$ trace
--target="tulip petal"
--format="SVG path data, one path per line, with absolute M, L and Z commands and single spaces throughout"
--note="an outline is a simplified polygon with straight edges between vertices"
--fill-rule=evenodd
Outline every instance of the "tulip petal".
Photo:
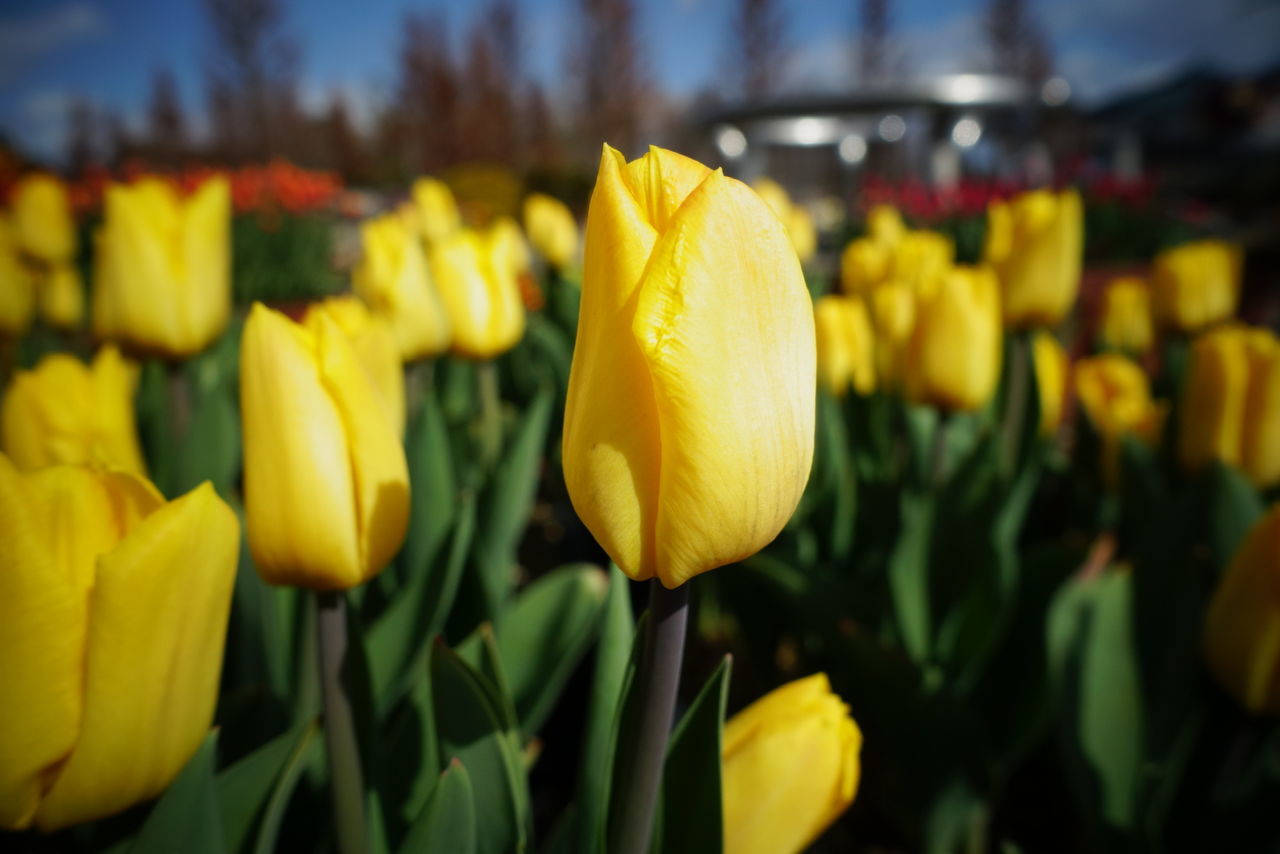
M 646 155 L 625 165 L 622 175 L 634 198 L 645 212 L 650 225 L 660 233 L 667 229 L 670 219 L 690 195 L 711 173 L 710 169 L 697 161 L 673 151 L 651 146 Z M 620 160 L 622 156 L 612 149 L 606 149 Z
M 203 181 L 182 208 L 182 259 L 186 273 L 176 285 L 186 290 L 185 297 L 177 301 L 182 316 L 179 336 L 187 352 L 199 351 L 212 342 L 225 327 L 229 319 L 231 306 L 230 247 L 230 221 L 231 203 L 229 182 L 222 176 Z
M 686 199 L 655 246 L 638 295 L 633 331 L 650 369 L 659 421 L 661 466 L 656 537 L 658 574 L 665 585 L 673 588 L 694 575 L 752 554 L 773 539 L 793 512 L 809 476 L 813 452 L 816 356 L 813 308 L 796 255 L 780 222 L 748 187 L 714 172 Z

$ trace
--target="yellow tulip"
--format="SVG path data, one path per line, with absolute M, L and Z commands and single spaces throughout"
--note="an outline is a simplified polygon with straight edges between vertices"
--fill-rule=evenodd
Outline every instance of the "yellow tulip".
M 949 237 L 933 231 L 914 230 L 904 233 L 893 249 L 891 279 L 919 288 L 932 287 L 954 264 L 954 243 Z
M 562 269 L 572 266 L 578 254 L 579 235 L 577 223 L 568 207 L 558 199 L 539 193 L 532 193 L 525 199 L 523 207 L 524 226 L 530 241 L 551 266 Z
M 244 442 L 244 483 L 248 541 L 258 571 L 268 583 L 324 590 L 350 589 L 374 577 L 397 552 L 406 534 L 409 504 L 407 466 L 399 436 L 375 386 L 338 323 L 324 310 L 306 327 L 260 304 L 254 305 L 245 324 L 241 348 L 241 402 Z
M 1139 355 L 1149 351 L 1154 343 L 1154 327 L 1152 315 L 1150 291 L 1143 279 L 1132 277 L 1120 277 L 1111 281 L 1103 293 L 1098 335 L 1101 342 L 1106 348 Z
M 778 182 L 763 176 L 752 183 L 752 188 L 774 213 L 782 223 L 801 263 L 807 263 L 816 251 L 817 241 L 816 228 L 812 217 L 803 206 L 794 205 L 788 193 Z
M 972 411 L 982 408 L 994 393 L 999 379 L 1002 351 L 1002 344 L 998 282 L 988 268 L 955 267 L 935 286 L 921 291 L 917 303 L 916 318 L 908 349 L 905 378 L 908 394 L 913 400 L 953 410 Z
M 229 320 L 231 308 L 230 241 L 230 194 L 227 179 L 220 177 L 207 180 L 189 197 L 181 200 L 171 185 L 152 177 L 131 185 L 112 184 L 106 191 L 103 226 L 98 240 L 97 277 L 93 291 L 93 328 L 96 336 L 125 342 L 172 357 L 190 356 L 204 349 L 220 335 Z
M 1163 409 L 1152 399 L 1147 378 L 1138 365 L 1127 357 L 1117 354 L 1106 354 L 1080 360 L 1074 370 L 1076 392 L 1084 412 L 1101 438 L 1103 476 L 1112 487 L 1119 485 L 1121 439 L 1126 435 L 1132 435 L 1152 444 L 1158 439 L 1163 420 Z
M 1239 246 L 1218 240 L 1205 240 L 1185 244 L 1162 252 L 1154 259 L 1152 277 L 1152 296 L 1156 319 L 1162 326 L 1184 332 L 1192 332 L 1234 316 L 1239 298 L 1242 254 Z
M 790 197 L 784 187 L 772 178 L 761 177 L 752 182 L 751 187 L 761 199 L 780 220 L 784 219 L 791 206 Z
M 1040 431 L 1042 435 L 1051 436 L 1057 431 L 1062 419 L 1069 361 L 1065 350 L 1055 337 L 1047 330 L 1038 330 L 1032 340 L 1032 355 L 1040 404 Z
M 1280 714 L 1280 504 L 1272 506 L 1248 533 L 1211 596 L 1203 628 L 1203 651 L 1209 670 L 1223 687 L 1248 711 L 1255 714 Z
M 58 263 L 48 269 L 39 284 L 39 306 L 41 315 L 49 326 L 60 329 L 74 329 L 80 326 L 84 311 L 84 296 L 79 273 L 72 263 Z
M 1271 333 L 1255 330 L 1250 337 L 1247 352 L 1249 360 L 1249 385 L 1244 412 L 1241 465 L 1254 484 L 1261 488 L 1269 488 L 1280 482 L 1280 342 Z
M 563 453 L 566 482 L 575 510 L 618 566 L 636 581 L 656 577 L 671 589 L 697 574 L 749 556 L 772 540 L 791 516 L 808 480 L 813 451 L 816 366 L 813 309 L 797 258 L 781 223 L 750 188 L 677 153 L 655 148 L 631 163 L 606 145 L 588 214 L 581 313 L 568 391 Z
M 14 220 L 18 241 L 23 251 L 47 264 L 71 261 L 76 251 L 76 230 L 65 185 L 58 178 L 46 173 L 32 173 L 20 179 L 13 191 L 12 202 Z
M 35 281 L 27 267 L 22 263 L 11 218 L 0 210 L 0 336 L 19 336 L 29 327 L 35 308 Z
M 892 268 L 892 249 L 880 242 L 867 237 L 852 240 L 845 248 L 841 256 L 841 287 L 845 294 L 852 295 L 867 294 L 885 282 Z
M 208 482 L 168 504 L 147 480 L 124 472 L 61 465 L 21 474 L 0 454 L 0 637 L 0 828 L 53 830 L 110 815 L 160 794 L 193 755 L 211 724 L 217 698 L 226 630 L 239 550 L 239 522 Z
M 1013 327 L 1052 326 L 1060 322 L 1074 305 L 1079 286 L 1083 248 L 1083 208 L 1079 194 L 1073 189 L 1056 193 L 1043 189 L 1022 194 L 1007 202 L 997 201 L 989 206 L 984 260 L 994 268 L 1001 283 L 1005 323 Z
M 853 803 L 859 783 L 862 736 L 846 705 L 831 691 L 827 676 L 821 673 L 783 685 L 729 719 L 724 730 L 723 766 L 724 854 L 795 854 L 804 850 Z
M 134 399 L 138 378 L 137 366 L 123 359 L 115 346 L 107 345 L 98 351 L 90 367 L 68 354 L 52 354 L 44 357 L 33 371 L 18 371 L 6 392 L 0 410 L 0 438 L 5 452 L 20 469 L 34 469 L 59 463 L 99 463 L 112 465 L 136 474 L 146 474 L 134 419 Z
M 375 313 L 385 318 L 394 332 L 402 360 L 409 361 L 436 356 L 449 348 L 451 329 L 440 296 L 431 280 L 426 256 L 417 237 L 403 219 L 394 215 L 385 215 L 361 223 L 362 256 L 353 273 L 353 290 Z
M 898 210 L 890 205 L 881 204 L 874 206 L 869 210 L 866 218 L 867 234 L 874 240 L 888 247 L 896 247 L 907 232 L 907 229 Z
M 493 359 L 510 349 L 519 341 L 524 332 L 525 316 L 517 278 L 514 274 L 509 250 L 500 232 L 483 234 L 464 228 L 435 244 L 430 251 L 430 266 L 453 330 L 453 350 L 460 355 L 475 359 Z
M 304 322 L 312 334 L 319 335 L 323 315 L 332 321 L 345 335 L 361 365 L 369 376 L 387 412 L 390 421 L 403 435 L 406 413 L 404 373 L 397 342 L 393 330 L 385 319 L 369 312 L 361 301 L 353 297 L 332 297 L 310 306 Z
M 487 237 L 495 269 L 514 279 L 531 272 L 531 256 L 529 247 L 519 226 L 512 217 L 502 216 L 494 220 L 485 232 Z
M 448 185 L 437 179 L 429 177 L 421 177 L 415 181 L 412 187 L 411 194 L 417 213 L 422 235 L 429 245 L 435 243 L 451 235 L 461 227 L 461 217 L 453 194 Z
M 821 298 L 815 303 L 815 316 L 818 380 L 833 396 L 842 397 L 851 385 L 858 394 L 867 395 L 875 390 L 875 346 L 870 318 L 862 298 L 830 295 Z
M 904 380 L 909 347 L 916 321 L 916 292 L 911 286 L 901 282 L 891 282 L 874 290 L 869 296 L 869 305 L 874 333 L 876 370 L 879 385 L 890 390 L 900 387 Z

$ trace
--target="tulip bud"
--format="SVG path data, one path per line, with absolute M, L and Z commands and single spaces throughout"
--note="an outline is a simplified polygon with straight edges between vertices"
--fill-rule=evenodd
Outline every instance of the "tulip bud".
M 562 269 L 572 266 L 577 257 L 579 238 L 577 223 L 568 207 L 559 200 L 545 194 L 533 193 L 525 199 L 523 209 L 524 226 L 532 244 L 551 266 Z
M 1126 435 L 1133 435 L 1149 443 L 1155 444 L 1163 423 L 1164 410 L 1152 399 L 1147 377 L 1135 362 L 1119 354 L 1106 354 L 1079 360 L 1074 371 L 1076 392 L 1085 414 L 1102 440 L 1102 465 L 1104 480 L 1113 487 L 1119 484 L 1121 439 Z
M 1280 714 L 1280 645 L 1277 641 L 1277 628 L 1280 622 L 1280 503 L 1273 506 L 1250 530 L 1219 581 L 1209 603 L 1203 630 L 1203 651 L 1209 670 L 1221 685 L 1248 711 L 1255 714 Z
M 433 244 L 451 235 L 461 227 L 461 218 L 453 193 L 445 183 L 435 178 L 423 177 L 415 181 L 412 187 L 411 194 L 417 212 L 422 235 L 428 244 Z
M 1249 382 L 1243 421 L 1242 454 L 1242 468 L 1258 488 L 1268 489 L 1280 482 L 1280 342 L 1273 334 L 1260 330 L 1254 330 L 1249 339 L 1247 354 L 1249 361 Z
M 93 291 L 93 329 L 98 337 L 126 341 L 137 347 L 175 357 L 189 356 L 204 349 L 221 334 L 229 319 L 231 307 L 230 249 L 230 190 L 225 177 L 206 179 L 187 200 L 180 199 L 171 185 L 152 177 L 131 185 L 112 184 L 106 190 L 103 227 L 98 240 L 97 277 Z
M 448 349 L 451 330 L 439 293 L 431 281 L 426 256 L 418 239 L 403 219 L 393 215 L 384 215 L 361 224 L 362 258 L 353 272 L 353 289 L 374 313 L 384 317 L 394 332 L 402 360 L 409 361 L 436 356 Z
M 865 304 L 861 298 L 829 295 L 819 299 L 815 305 L 815 317 L 818 377 L 820 384 L 836 397 L 843 397 L 851 385 L 858 394 L 867 395 L 875 390 L 875 358 L 874 339 L 870 320 Z
M 453 350 L 460 355 L 475 359 L 493 359 L 510 349 L 519 341 L 524 332 L 525 318 L 518 281 L 514 273 L 511 254 L 500 233 L 481 234 L 464 228 L 435 244 L 430 251 L 430 266 L 453 330 Z
M 217 698 L 227 622 L 239 551 L 239 526 L 235 515 L 207 482 L 168 504 L 147 480 L 123 472 L 61 465 L 21 474 L 0 454 L 0 660 L 0 828 L 54 830 L 109 815 L 159 795 L 190 759 L 209 730 Z
M 390 421 L 403 434 L 406 414 L 404 373 L 397 342 L 393 330 L 385 319 L 369 312 L 361 301 L 353 297 L 332 297 L 310 306 L 305 319 L 306 327 L 315 335 L 320 335 L 321 315 L 326 316 L 343 332 L 361 365 L 365 370 L 386 409 Z
M 1134 277 L 1122 277 L 1111 280 L 1103 293 L 1098 335 L 1103 347 L 1139 356 L 1151 349 L 1154 343 L 1154 332 L 1149 288 L 1142 279 Z
M 1159 253 L 1153 262 L 1152 295 L 1156 320 L 1164 327 L 1183 332 L 1191 332 L 1234 317 L 1239 299 L 1242 253 L 1238 246 L 1220 240 L 1203 240 L 1182 245 Z
M 134 399 L 138 378 L 137 366 L 123 359 L 114 345 L 101 347 L 90 367 L 65 353 L 45 356 L 33 371 L 18 371 L 6 392 L 0 411 L 0 434 L 5 452 L 20 469 L 34 469 L 61 463 L 99 463 L 115 466 L 139 475 L 146 474 L 134 419 Z
M 531 272 L 531 257 L 529 247 L 519 226 L 512 217 L 502 216 L 495 219 L 485 232 L 493 261 L 495 271 L 514 280 Z
M 1032 340 L 1032 355 L 1040 404 L 1040 431 L 1042 435 L 1051 436 L 1057 431 L 1062 419 L 1069 361 L 1065 350 L 1055 337 L 1046 330 L 1038 330 Z
M 921 290 L 917 303 L 916 318 L 909 345 L 906 367 L 907 392 L 913 400 L 949 409 L 972 411 L 983 407 L 993 394 L 999 379 L 1002 351 L 999 297 L 999 288 L 993 273 L 987 268 L 955 267 L 934 287 Z
M 812 217 L 804 207 L 794 204 L 786 190 L 777 182 L 764 176 L 753 182 L 752 188 L 769 207 L 783 224 L 801 263 L 807 263 L 812 257 L 816 249 L 817 240 L 816 231 Z
M 852 240 L 841 254 L 841 285 L 843 292 L 851 296 L 869 293 L 884 283 L 891 270 L 892 258 L 892 249 L 884 244 L 868 237 Z
M 881 204 L 874 206 L 868 211 L 866 219 L 867 233 L 872 239 L 888 247 L 895 247 L 908 231 L 898 210 L 890 205 Z
M 832 692 L 826 675 L 821 673 L 786 684 L 760 699 L 730 719 L 724 729 L 723 768 L 724 854 L 795 854 L 804 850 L 853 803 L 859 783 L 862 735 L 847 706 Z
M 679 154 L 655 148 L 631 163 L 606 145 L 588 215 L 581 313 L 567 397 L 563 453 L 566 482 L 575 510 L 618 566 L 636 581 L 656 577 L 671 589 L 697 574 L 749 556 L 772 540 L 791 516 L 807 482 L 813 454 L 816 366 L 813 308 L 795 253 L 780 222 L 750 188 Z
M 23 251 L 47 264 L 70 261 L 75 254 L 76 244 L 76 231 L 65 186 L 57 177 L 44 173 L 34 173 L 23 177 L 14 188 L 12 200 L 13 213 L 18 242 Z
M 69 330 L 77 328 L 82 322 L 84 310 L 84 296 L 79 273 L 72 263 L 58 263 L 48 269 L 39 285 L 39 306 L 41 315 L 47 324 L 58 329 Z
M 954 264 L 954 245 L 951 239 L 939 233 L 930 231 L 907 231 L 893 249 L 891 278 L 917 288 L 932 287 Z
M 244 328 L 241 347 L 241 403 L 244 441 L 244 485 L 248 540 L 257 569 L 267 583 L 325 590 L 349 589 L 371 579 L 393 557 L 404 539 L 408 521 L 409 491 L 406 461 L 398 433 L 376 388 L 338 323 L 323 310 L 305 327 L 258 303 L 253 306 Z
M 917 296 L 915 290 L 905 283 L 895 281 L 886 284 L 872 291 L 869 298 L 870 311 L 874 333 L 878 385 L 888 390 L 899 388 L 904 381 L 909 346 L 916 321 L 916 306 Z
M 35 282 L 30 272 L 22 262 L 10 217 L 0 211 L 0 336 L 20 336 L 30 325 L 35 303 Z
M 996 201 L 989 206 L 984 260 L 994 268 L 1001 284 L 1005 324 L 1013 327 L 1052 326 L 1060 322 L 1072 308 L 1078 291 L 1083 251 L 1083 209 L 1079 193 L 1069 189 L 1059 193 L 1043 190 L 1020 194 L 1008 202 Z

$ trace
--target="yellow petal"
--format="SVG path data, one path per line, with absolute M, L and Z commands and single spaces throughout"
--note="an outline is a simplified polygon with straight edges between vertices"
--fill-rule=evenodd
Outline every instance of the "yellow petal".
M 32 173 L 22 178 L 13 189 L 12 206 L 18 240 L 26 252 L 46 263 L 67 262 L 74 256 L 76 241 L 75 227 L 65 186 L 60 180 L 46 173 Z
M 974 411 L 984 406 L 994 393 L 999 378 L 1002 346 L 998 283 L 989 269 L 956 267 L 945 276 L 937 289 L 921 298 L 911 341 L 907 366 L 908 392 L 914 400 L 952 409 Z
M 432 274 L 436 281 L 453 330 L 453 350 L 467 358 L 492 359 L 513 346 L 523 332 L 524 318 L 517 283 L 513 275 L 502 268 L 505 259 L 494 255 L 494 246 L 485 238 L 467 229 L 442 239 L 432 248 L 430 258 Z
M 11 217 L 0 210 L 0 335 L 17 336 L 25 332 L 30 323 L 35 305 L 35 281 L 20 257 L 16 233 Z
M 1246 331 L 1240 327 L 1223 327 L 1201 335 L 1193 343 L 1180 406 L 1179 460 L 1187 470 L 1199 470 L 1215 459 L 1235 466 L 1241 463 L 1241 428 L 1245 412 L 1249 365 L 1246 350 Z
M 890 272 L 892 257 L 890 248 L 881 242 L 868 238 L 859 238 L 849 243 L 841 255 L 841 287 L 846 294 L 853 295 L 868 293 L 883 283 Z
M 403 434 L 405 422 L 405 396 L 403 367 L 394 332 L 385 318 L 371 314 L 360 300 L 353 297 L 333 297 L 312 305 L 306 317 L 306 324 L 314 335 L 318 332 L 320 314 L 326 314 L 342 330 L 362 367 L 366 370 L 386 409 L 391 423 Z
M 1069 189 L 1055 194 L 1044 189 L 1022 194 L 1007 204 L 994 203 L 989 210 L 988 239 L 985 254 L 987 262 L 993 265 L 1000 279 L 1005 323 L 1019 327 L 1056 325 L 1074 305 L 1078 290 L 1083 248 L 1083 209 L 1079 193 Z
M 418 179 L 413 185 L 411 193 L 418 215 L 424 238 L 430 243 L 434 243 L 450 235 L 460 227 L 461 220 L 455 199 L 448 185 L 434 178 L 424 177 Z
M 1164 413 L 1152 399 L 1146 376 L 1135 362 L 1118 354 L 1105 354 L 1078 361 L 1074 373 L 1076 392 L 1084 412 L 1102 439 L 1102 464 L 1104 480 L 1113 488 L 1119 484 L 1120 442 L 1124 435 L 1131 434 L 1153 444 L 1159 436 Z
M 867 233 L 875 241 L 889 248 L 895 247 L 906 233 L 907 229 L 898 210 L 890 205 L 881 204 L 872 207 L 867 213 Z
M 1151 308 L 1150 292 L 1145 282 L 1138 277 L 1121 277 L 1111 281 L 1104 292 L 1099 327 L 1099 337 L 1105 347 L 1135 354 L 1146 353 L 1154 344 L 1154 326 Z
M 1067 355 L 1063 347 L 1052 334 L 1044 330 L 1039 330 L 1032 340 L 1032 353 L 1041 411 L 1040 431 L 1042 435 L 1053 435 L 1061 424 L 1066 387 L 1066 377 L 1069 365 Z
M 659 232 L 665 231 L 673 214 L 708 176 L 711 170 L 697 161 L 672 151 L 651 146 L 645 156 L 624 165 L 622 175 L 634 198 L 644 212 L 650 225 Z M 621 155 L 614 151 L 614 155 L 621 161 Z
M 870 319 L 864 302 L 860 298 L 829 295 L 819 299 L 815 305 L 815 325 L 819 381 L 834 396 L 843 396 L 850 385 L 860 394 L 869 394 L 875 389 L 875 344 Z
M 1234 316 L 1239 298 L 1242 252 L 1238 246 L 1217 240 L 1205 240 L 1185 244 L 1160 252 L 1153 261 L 1152 280 L 1152 298 L 1156 318 L 1163 326 L 1180 331 L 1195 331 Z
M 203 181 L 182 208 L 182 233 L 184 276 L 178 285 L 182 293 L 179 303 L 183 317 L 176 350 L 182 354 L 202 351 L 219 336 L 229 321 L 231 308 L 230 231 L 231 200 L 229 183 L 223 175 Z
M 1249 386 L 1244 416 L 1242 446 L 1242 466 L 1258 488 L 1268 488 L 1280 481 L 1280 343 L 1273 334 L 1256 329 L 1250 336 L 1248 349 L 1249 367 Z
M 40 312 L 46 323 L 55 328 L 69 330 L 78 327 L 82 321 L 84 309 L 84 298 L 79 273 L 71 263 L 60 263 L 50 268 L 39 289 Z
M 438 292 L 431 280 L 426 256 L 418 239 L 400 217 L 388 215 L 368 221 L 361 226 L 363 257 L 353 273 L 354 290 L 376 314 L 386 318 L 395 333 L 402 359 L 410 361 L 438 355 L 448 349 L 451 332 L 448 319 Z
M 552 266 L 562 269 L 571 265 L 577 255 L 579 238 L 577 224 L 570 209 L 558 199 L 534 192 L 525 199 L 523 212 L 525 229 L 532 244 Z

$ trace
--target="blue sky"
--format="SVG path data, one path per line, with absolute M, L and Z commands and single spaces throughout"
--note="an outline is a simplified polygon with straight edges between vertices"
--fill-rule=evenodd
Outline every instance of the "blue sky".
M 153 71 L 163 66 L 174 70 L 189 113 L 203 108 L 203 68 L 209 49 L 201 0 L 8 0 L 0 11 L 0 130 L 36 155 L 55 156 L 61 152 L 68 104 L 78 94 L 117 110 L 131 123 L 141 122 Z M 1248 71 L 1280 60 L 1280 2 L 1258 0 L 1028 0 L 1050 35 L 1059 68 L 1084 102 L 1096 101 L 1196 61 L 1231 70 Z M 408 9 L 443 11 L 455 39 L 461 42 L 476 3 L 423 0 L 286 0 L 288 26 L 301 47 L 303 102 L 319 110 L 336 91 L 344 93 L 359 115 L 370 115 L 393 91 L 401 16 Z M 735 0 L 637 0 L 649 75 L 677 99 L 715 85 L 725 61 L 727 30 Z M 916 74 L 979 69 L 984 58 L 981 35 L 982 0 L 898 0 L 891 5 L 896 44 L 909 71 Z M 849 42 L 855 38 L 856 0 L 785 0 L 793 52 L 783 77 L 790 90 L 837 89 L 845 84 Z M 563 77 L 566 47 L 574 36 L 574 0 L 522 0 L 524 50 L 532 73 L 554 91 Z

